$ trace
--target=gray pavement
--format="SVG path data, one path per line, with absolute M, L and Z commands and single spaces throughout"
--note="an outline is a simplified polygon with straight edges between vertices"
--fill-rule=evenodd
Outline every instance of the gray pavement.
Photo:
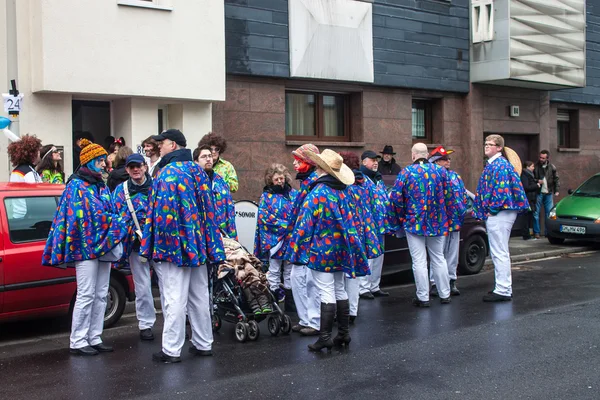
M 533 240 L 533 239 L 525 241 L 520 237 L 512 237 L 509 243 L 511 258 L 513 263 L 544 258 L 585 251 L 598 250 L 598 245 L 591 242 L 584 242 L 572 240 L 566 240 L 562 245 L 556 245 L 550 244 L 546 238 L 542 237 L 541 239 Z M 486 267 L 492 265 L 492 259 L 488 257 L 485 263 Z
M 237 343 L 233 337 L 233 326 L 227 323 L 215 337 L 215 357 L 197 359 L 184 352 L 182 364 L 166 365 L 153 363 L 149 357 L 161 347 L 159 341 L 144 344 L 138 340 L 135 320 L 126 317 L 117 327 L 105 331 L 105 341 L 115 346 L 115 353 L 86 358 L 70 356 L 67 351 L 68 340 L 66 332 L 39 336 L 34 342 L 4 344 L 0 336 L 0 379 L 3 399 L 106 399 L 129 398 L 154 399 L 174 398 L 189 399 L 203 398 L 366 399 L 598 399 L 600 355 L 600 253 L 572 253 L 558 258 L 517 263 L 513 265 L 514 299 L 511 303 L 489 304 L 481 302 L 481 296 L 493 287 L 493 273 L 489 270 L 473 276 L 460 277 L 458 283 L 463 294 L 447 306 L 433 300 L 431 309 L 416 309 L 409 304 L 414 292 L 414 284 L 390 287 L 391 297 L 361 302 L 358 320 L 351 330 L 352 342 L 349 351 L 335 350 L 331 355 L 309 353 L 305 346 L 316 339 L 297 336 L 270 337 L 263 322 L 261 336 L 257 342 Z

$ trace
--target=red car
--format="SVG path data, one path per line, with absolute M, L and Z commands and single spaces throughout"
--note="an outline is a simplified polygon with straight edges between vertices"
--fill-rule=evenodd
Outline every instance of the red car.
M 64 185 L 9 183 L 0 183 L 0 321 L 14 320 L 71 313 L 76 293 L 76 274 L 74 268 L 56 268 L 41 265 L 41 257 L 52 223 L 59 199 L 64 189 Z M 112 268 L 105 320 L 105 328 L 117 323 L 123 313 L 126 301 L 134 299 L 133 283 L 130 271 Z

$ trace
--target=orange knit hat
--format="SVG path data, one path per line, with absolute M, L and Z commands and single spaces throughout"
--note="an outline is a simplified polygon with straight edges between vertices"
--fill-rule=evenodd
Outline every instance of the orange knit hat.
M 101 146 L 97 144 L 93 143 L 87 139 L 83 138 L 80 143 L 81 150 L 80 155 L 80 161 L 81 165 L 85 165 L 90 161 L 98 157 L 103 156 L 107 156 L 108 154 L 106 150 Z

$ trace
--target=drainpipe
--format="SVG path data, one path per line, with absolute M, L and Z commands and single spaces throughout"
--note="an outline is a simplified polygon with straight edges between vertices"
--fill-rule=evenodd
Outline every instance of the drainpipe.
M 6 13 L 7 49 L 7 70 L 8 84 L 12 79 L 16 80 L 18 89 L 18 63 L 17 40 L 17 21 L 16 0 L 6 0 Z M 19 126 L 19 120 L 18 116 L 14 117 L 11 116 L 11 131 L 20 137 Z

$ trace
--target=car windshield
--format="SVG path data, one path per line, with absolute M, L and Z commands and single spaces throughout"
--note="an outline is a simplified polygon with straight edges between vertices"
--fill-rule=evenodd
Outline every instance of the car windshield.
M 573 194 L 574 196 L 589 197 L 600 197 L 600 176 L 594 176 L 588 180 L 581 185 Z

